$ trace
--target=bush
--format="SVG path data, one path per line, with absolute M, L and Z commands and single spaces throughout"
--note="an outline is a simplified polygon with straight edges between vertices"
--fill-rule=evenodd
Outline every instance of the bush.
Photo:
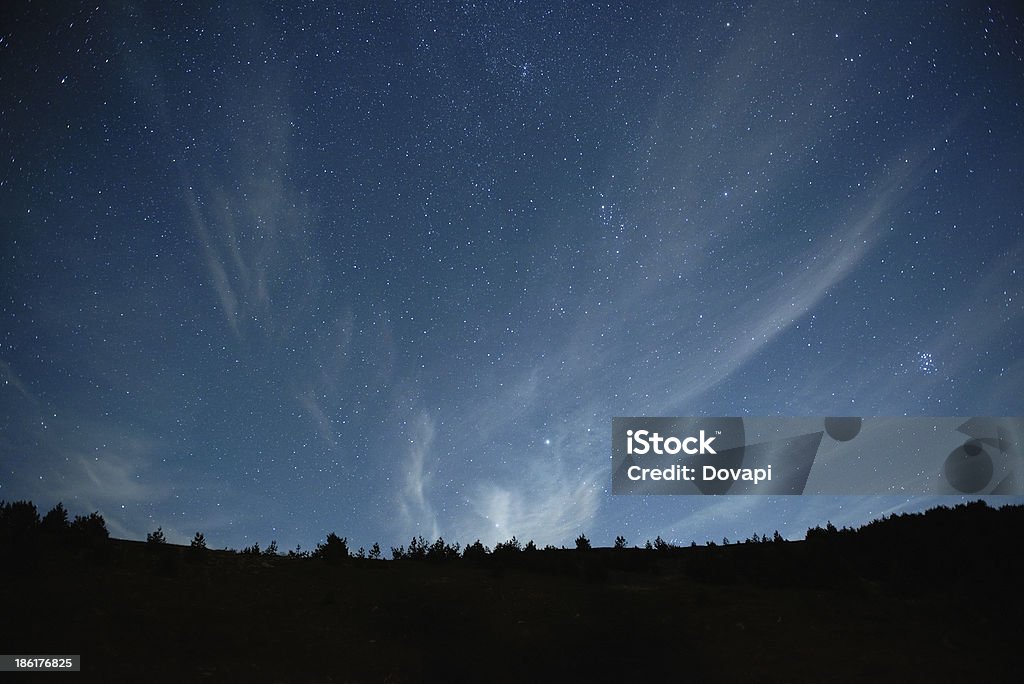
M 583 551 L 590 550 L 592 547 L 589 539 L 582 533 L 575 541 L 577 551 Z

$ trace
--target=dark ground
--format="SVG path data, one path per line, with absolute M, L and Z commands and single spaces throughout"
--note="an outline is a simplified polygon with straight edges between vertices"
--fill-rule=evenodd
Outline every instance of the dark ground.
M 1017 681 L 1021 634 L 1020 563 L 1007 557 L 1019 547 L 1020 529 L 994 517 L 989 526 L 962 539 L 938 518 L 923 522 L 950 543 L 936 547 L 929 535 L 883 524 L 872 545 L 869 529 L 820 535 L 807 541 L 649 551 L 604 549 L 543 551 L 475 564 L 461 560 L 445 562 L 294 559 L 209 551 L 198 555 L 183 547 L 110 540 L 101 548 L 42 548 L 22 562 L 4 561 L 0 653 L 81 654 L 83 675 L 61 675 L 99 681 L 265 681 L 270 682 L 425 681 L 630 681 L 655 676 L 672 681 Z M 887 545 L 899 538 L 912 540 L 895 552 Z

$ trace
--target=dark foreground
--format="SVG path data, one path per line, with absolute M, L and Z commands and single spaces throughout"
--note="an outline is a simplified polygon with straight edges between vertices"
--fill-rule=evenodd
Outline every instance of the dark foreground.
M 59 675 L 97 681 L 413 682 L 418 681 L 631 681 L 654 676 L 672 681 L 1017 681 L 1021 670 L 1016 662 L 1022 634 L 1019 565 L 1007 556 L 1020 542 L 1002 527 L 941 548 L 918 549 L 912 544 L 883 558 L 878 548 L 843 539 L 645 551 L 638 549 L 557 550 L 483 563 L 298 559 L 258 556 L 111 540 L 102 549 L 44 550 L 22 563 L 5 562 L 0 652 L 82 655 L 82 673 Z

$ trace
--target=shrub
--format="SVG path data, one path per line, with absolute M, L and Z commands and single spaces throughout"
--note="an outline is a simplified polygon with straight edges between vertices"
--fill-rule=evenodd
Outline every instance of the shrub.
M 575 543 L 577 551 L 585 551 L 591 549 L 591 544 L 589 539 L 585 535 L 581 533 L 581 535 L 575 539 Z

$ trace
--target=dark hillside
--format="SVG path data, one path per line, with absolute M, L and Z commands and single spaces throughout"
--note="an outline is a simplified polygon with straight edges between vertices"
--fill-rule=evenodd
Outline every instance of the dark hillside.
M 1021 536 L 1024 507 L 991 508 L 978 504 L 886 519 L 857 530 L 815 529 L 801 542 L 762 542 L 689 548 L 553 550 L 502 549 L 467 557 L 450 554 L 386 561 L 341 557 L 289 557 L 116 540 L 66 527 L 48 531 L 16 504 L 4 506 L 2 650 L 7 653 L 82 654 L 82 676 L 93 681 L 273 681 L 286 682 L 413 681 L 626 680 L 654 676 L 693 681 L 1010 681 L 1018 668 L 1011 664 L 1021 637 L 1020 569 L 1008 554 Z

